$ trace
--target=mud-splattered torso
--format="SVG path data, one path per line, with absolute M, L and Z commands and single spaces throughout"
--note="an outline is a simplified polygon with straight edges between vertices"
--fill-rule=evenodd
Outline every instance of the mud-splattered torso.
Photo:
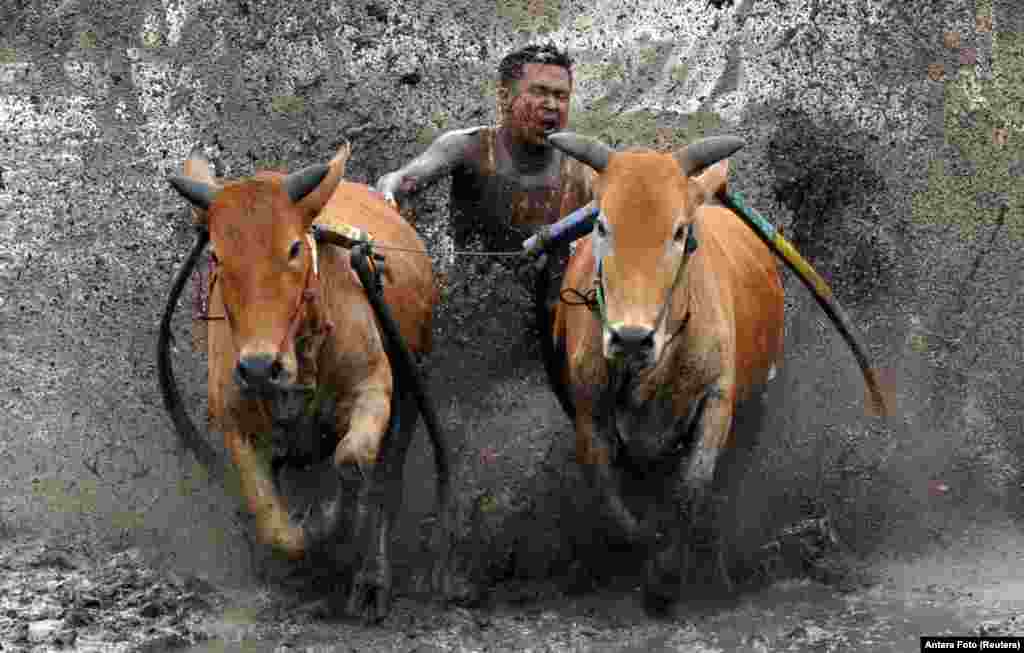
M 498 138 L 497 128 L 483 127 L 476 132 L 478 139 L 465 164 L 452 172 L 451 225 L 455 247 L 461 249 L 474 247 L 495 251 L 517 250 L 523 241 L 544 225 L 550 224 L 591 200 L 590 170 L 582 164 L 557 152 L 548 165 L 540 170 L 522 171 Z

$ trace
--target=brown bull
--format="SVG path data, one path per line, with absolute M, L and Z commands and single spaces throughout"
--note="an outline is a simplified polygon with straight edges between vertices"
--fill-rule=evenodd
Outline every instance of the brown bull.
M 345 248 L 316 243 L 311 227 L 345 223 L 370 233 L 375 241 L 389 246 L 383 273 L 383 297 L 410 354 L 426 354 L 431 350 L 433 309 L 439 299 L 429 255 L 414 229 L 367 186 L 341 181 L 349 151 L 346 145 L 328 166 L 316 165 L 291 174 L 264 171 L 246 179 L 224 182 L 214 179 L 209 164 L 197 148 L 185 163 L 184 174 L 168 180 L 193 205 L 193 216 L 208 232 L 216 268 L 209 306 L 211 315 L 225 319 L 209 323 L 209 425 L 223 433 L 243 496 L 255 520 L 256 538 L 292 561 L 331 545 L 342 519 L 343 479 L 356 484 L 357 552 L 364 560 L 349 595 L 348 611 L 379 619 L 389 611 L 391 595 L 390 541 L 393 522 L 400 503 L 403 464 L 418 415 L 408 370 L 395 370 L 381 326 Z M 314 460 L 329 455 L 340 478 L 335 493 L 298 520 L 291 514 L 277 482 L 280 467 L 303 451 Z M 447 493 L 446 461 L 443 443 L 427 422 L 438 459 L 440 492 Z M 334 437 L 320 455 L 306 440 L 320 440 L 323 431 Z M 310 427 L 310 411 L 318 417 Z
M 565 132 L 548 137 L 553 145 L 599 172 L 594 186 L 600 211 L 591 236 L 581 241 L 568 266 L 563 283 L 563 297 L 580 296 L 595 288 L 592 303 L 559 303 L 552 333 L 561 363 L 561 380 L 573 404 L 577 458 L 627 538 L 648 556 L 645 598 L 650 609 L 664 608 L 678 599 L 684 573 L 696 569 L 692 554 L 710 543 L 712 579 L 733 586 L 725 564 L 714 507 L 712 481 L 724 474 L 723 453 L 744 444 L 733 439 L 741 433 L 733 428 L 739 404 L 756 399 L 783 354 L 784 296 L 777 264 L 772 252 L 736 214 L 713 201 L 724 190 L 728 167 L 726 158 L 742 146 L 740 138 L 707 138 L 672 154 L 636 149 L 615 152 L 596 140 Z M 690 514 L 686 529 L 665 495 L 681 469 L 682 488 Z M 624 499 L 629 494 L 644 496 L 638 503 Z

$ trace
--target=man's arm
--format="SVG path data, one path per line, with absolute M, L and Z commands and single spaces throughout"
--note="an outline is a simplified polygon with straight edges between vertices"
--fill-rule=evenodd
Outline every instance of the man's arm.
M 466 129 L 449 131 L 438 137 L 424 152 L 400 169 L 381 176 L 376 185 L 376 189 L 384 194 L 386 199 L 393 202 L 405 198 L 422 190 L 450 173 L 464 162 L 478 136 L 481 126 Z

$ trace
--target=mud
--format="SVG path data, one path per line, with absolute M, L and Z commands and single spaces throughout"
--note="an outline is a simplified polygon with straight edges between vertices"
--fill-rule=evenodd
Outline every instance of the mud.
M 956 613 L 960 579 L 927 580 L 948 570 L 934 549 L 952 546 L 985 511 L 1021 517 L 1024 476 L 1024 334 L 1021 162 L 1022 20 L 1015 0 L 828 3 L 808 0 L 638 2 L 500 0 L 492 13 L 464 0 L 284 3 L 268 0 L 139 3 L 102 0 L 0 0 L 0 447 L 0 533 L 73 535 L 95 548 L 100 564 L 72 570 L 26 566 L 13 552 L 5 588 L 4 633 L 26 627 L 21 606 L 43 605 L 32 616 L 38 638 L 80 629 L 83 643 L 117 630 L 121 647 L 160 641 L 146 628 L 168 628 L 190 645 L 206 632 L 217 642 L 239 647 L 247 616 L 216 607 L 216 600 L 253 602 L 270 647 L 291 637 L 269 618 L 300 599 L 283 595 L 287 574 L 254 545 L 236 500 L 177 449 L 156 387 L 153 349 L 168 284 L 193 238 L 179 199 L 164 181 L 197 141 L 217 163 L 219 175 L 238 176 L 264 166 L 295 168 L 330 158 L 344 138 L 354 144 L 348 178 L 366 183 L 406 162 L 443 129 L 490 123 L 494 117 L 493 69 L 504 52 L 529 41 L 551 40 L 574 49 L 577 88 L 569 123 L 616 144 L 671 146 L 702 135 L 736 133 L 749 143 L 733 160 L 731 186 L 799 243 L 834 286 L 896 384 L 899 415 L 886 425 L 864 417 L 861 382 L 852 358 L 797 281 L 787 276 L 786 359 L 768 399 L 767 423 L 742 495 L 738 536 L 758 550 L 786 525 L 828 514 L 841 540 L 882 572 L 886 555 L 933 556 L 914 580 L 880 581 L 876 615 L 899 610 L 924 633 L 932 599 Z M 578 600 L 530 585 L 561 577 L 580 559 L 598 559 L 606 546 L 571 454 L 571 429 L 547 388 L 524 311 L 529 303 L 508 268 L 484 257 L 455 255 L 446 224 L 446 183 L 421 195 L 413 211 L 445 284 L 428 376 L 443 421 L 459 448 L 459 565 L 485 607 L 503 587 L 531 605 L 435 612 L 408 597 L 400 605 L 427 650 L 472 650 L 506 637 L 549 637 L 554 648 L 691 646 L 675 636 L 728 651 L 757 621 L 726 606 L 710 621 L 609 626 L 633 595 L 607 589 Z M 117 582 L 97 573 L 108 552 L 129 549 L 172 562 L 179 576 L 206 574 L 217 589 L 201 597 L 215 605 L 142 615 L 147 602 L 174 603 L 187 593 L 155 574 L 151 593 L 126 584 L 87 625 L 66 625 L 75 604 L 47 583 Z M 819 636 L 831 614 L 858 623 L 842 597 L 872 594 L 838 592 L 829 573 L 813 572 L 827 586 L 786 585 L 749 594 L 767 647 L 840 647 Z M 404 591 L 411 592 L 430 553 L 422 547 L 423 518 L 433 508 L 430 453 L 418 434 L 410 456 L 406 502 L 396 547 Z M 416 649 L 397 617 L 380 629 L 366 630 L 308 618 L 294 627 L 313 629 L 301 646 Z M 181 306 L 175 324 L 175 365 L 198 422 L 205 412 L 205 360 L 190 347 L 190 307 Z M 984 583 L 982 608 L 1013 613 L 1020 589 L 1012 566 Z M 964 555 L 972 575 L 997 562 L 1002 533 Z M 811 624 L 788 638 L 804 609 Z M 587 617 L 588 601 L 605 607 Z
M 921 635 L 1024 635 L 1024 533 L 1003 522 L 960 532 L 949 546 L 912 559 L 877 558 L 871 562 L 848 555 L 823 520 L 796 524 L 763 547 L 764 583 L 730 598 L 707 599 L 696 589 L 670 614 L 656 620 L 644 615 L 637 579 L 624 575 L 596 590 L 566 595 L 556 583 L 531 582 L 504 586 L 484 603 L 471 607 L 443 606 L 423 595 L 400 596 L 391 617 L 372 627 L 334 616 L 329 602 L 309 584 L 286 589 L 280 584 L 227 589 L 195 576 L 179 575 L 164 561 L 148 558 L 137 548 L 111 554 L 69 541 L 26 539 L 5 541 L 0 559 L 0 650 L 38 653 L 63 650 L 97 651 L 284 652 L 419 651 L 658 652 L 878 651 L 895 653 L 916 650 Z
M 137 548 L 113 553 L 94 550 L 81 542 L 34 539 L 4 541 L 0 555 L 0 645 L 4 650 L 42 651 L 56 649 L 90 651 L 153 651 L 187 647 L 210 637 L 201 627 L 203 618 L 213 613 L 221 599 L 215 587 L 199 579 L 155 569 Z

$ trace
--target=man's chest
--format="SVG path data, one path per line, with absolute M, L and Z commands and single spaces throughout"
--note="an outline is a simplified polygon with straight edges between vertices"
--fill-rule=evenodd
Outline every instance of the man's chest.
M 521 174 L 516 170 L 499 169 L 493 170 L 473 170 L 453 180 L 453 194 L 466 209 L 478 214 L 475 218 L 515 226 L 533 226 L 550 223 L 559 219 L 565 193 L 559 169 L 533 174 Z

